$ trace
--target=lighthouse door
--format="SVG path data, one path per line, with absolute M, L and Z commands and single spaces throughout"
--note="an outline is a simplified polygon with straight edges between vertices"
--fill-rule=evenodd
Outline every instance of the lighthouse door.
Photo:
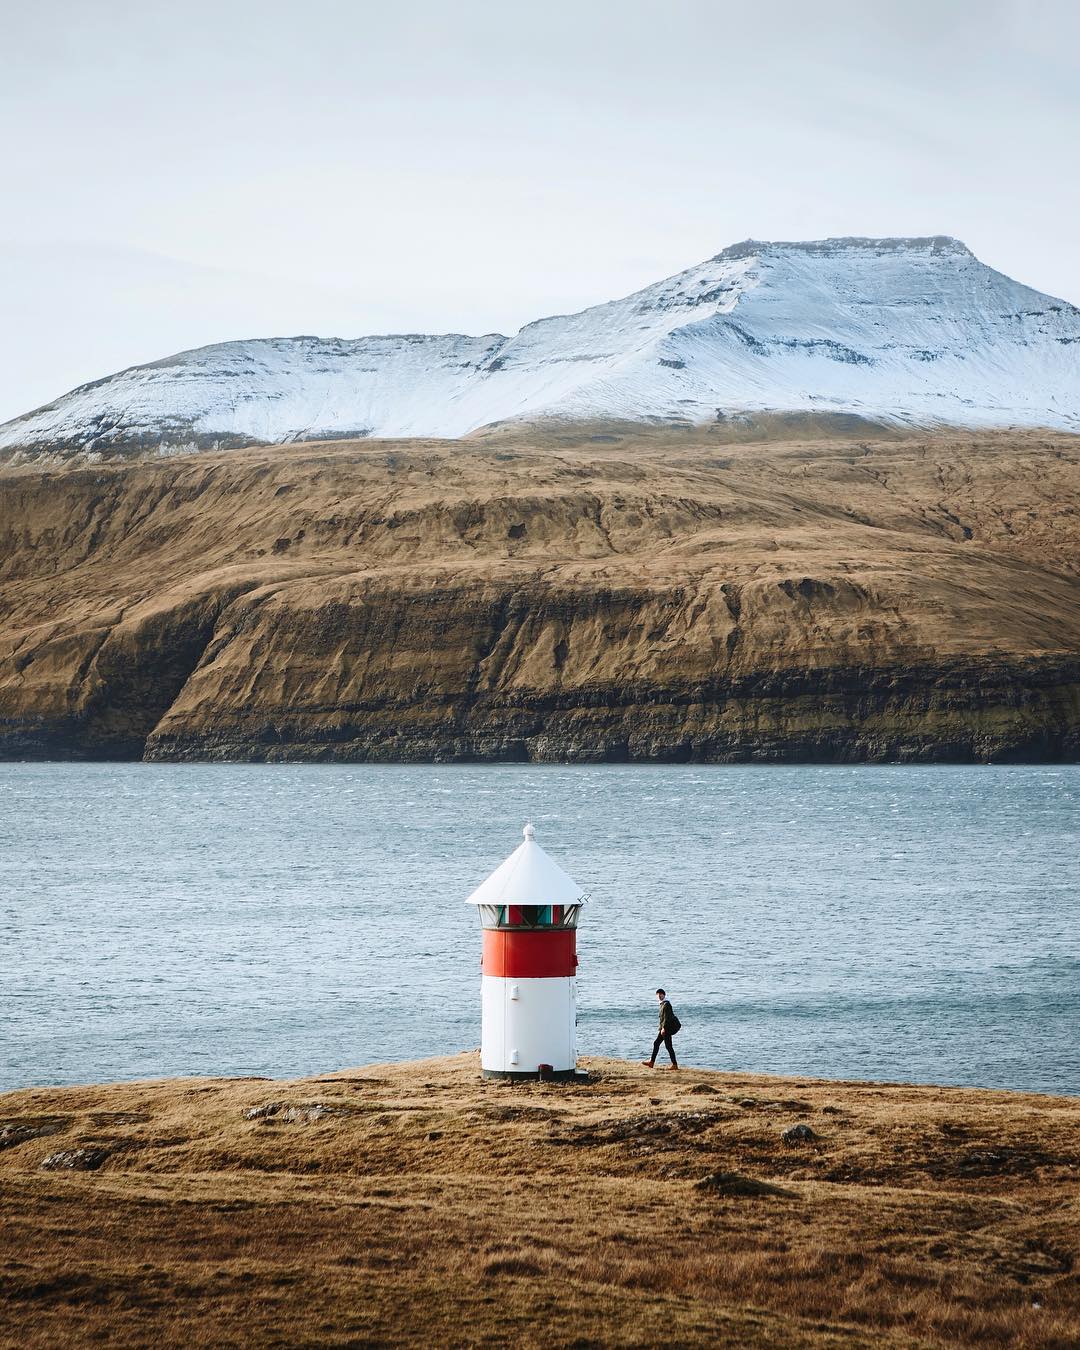
M 539 1064 L 545 1063 L 560 1071 L 574 1068 L 574 1019 L 573 980 L 560 978 L 521 978 L 504 981 L 503 1055 L 508 1071 L 535 1072 Z

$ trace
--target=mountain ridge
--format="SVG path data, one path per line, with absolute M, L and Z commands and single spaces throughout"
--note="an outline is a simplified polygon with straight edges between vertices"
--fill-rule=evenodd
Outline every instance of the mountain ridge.
M 874 239 L 852 236 L 813 241 L 740 241 L 699 264 L 619 299 L 572 313 L 535 319 L 513 334 L 382 334 L 350 339 L 303 336 L 237 340 L 191 349 L 94 380 L 0 427 L 0 458 L 9 462 L 126 457 L 253 444 L 373 437 L 458 438 L 493 424 L 622 419 L 633 422 L 697 426 L 733 415 L 820 411 L 853 414 L 888 426 L 1036 426 L 1080 432 L 1080 309 L 1023 285 L 982 264 L 959 239 L 938 235 Z
M 750 238 L 726 247 L 710 260 L 736 258 L 772 249 L 800 251 L 810 253 L 828 253 L 851 247 L 865 247 L 892 251 L 930 247 L 937 253 L 953 253 L 972 257 L 976 255 L 957 237 L 946 235 L 928 236 L 832 236 L 819 240 L 759 240 Z

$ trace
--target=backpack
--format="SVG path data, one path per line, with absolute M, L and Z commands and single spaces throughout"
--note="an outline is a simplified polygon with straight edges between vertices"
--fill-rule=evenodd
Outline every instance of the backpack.
M 671 1035 L 677 1034 L 681 1028 L 681 1022 L 678 1018 L 673 1009 L 672 1010 L 667 1025 L 667 1029 Z

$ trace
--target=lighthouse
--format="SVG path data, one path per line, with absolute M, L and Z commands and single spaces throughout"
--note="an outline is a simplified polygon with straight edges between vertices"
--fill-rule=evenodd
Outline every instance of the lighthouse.
M 482 1072 L 485 1077 L 524 1079 L 541 1077 L 573 1078 L 576 1070 L 576 931 L 580 907 L 587 900 L 582 888 L 537 844 L 533 825 L 524 825 L 524 841 L 472 894 L 466 902 L 477 907 L 483 931 L 482 970 Z

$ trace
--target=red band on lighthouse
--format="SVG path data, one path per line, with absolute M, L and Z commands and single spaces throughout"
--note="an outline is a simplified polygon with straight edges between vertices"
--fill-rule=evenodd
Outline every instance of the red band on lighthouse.
M 566 978 L 576 975 L 576 931 L 572 929 L 534 930 L 484 930 L 482 965 L 484 976 L 500 978 Z

